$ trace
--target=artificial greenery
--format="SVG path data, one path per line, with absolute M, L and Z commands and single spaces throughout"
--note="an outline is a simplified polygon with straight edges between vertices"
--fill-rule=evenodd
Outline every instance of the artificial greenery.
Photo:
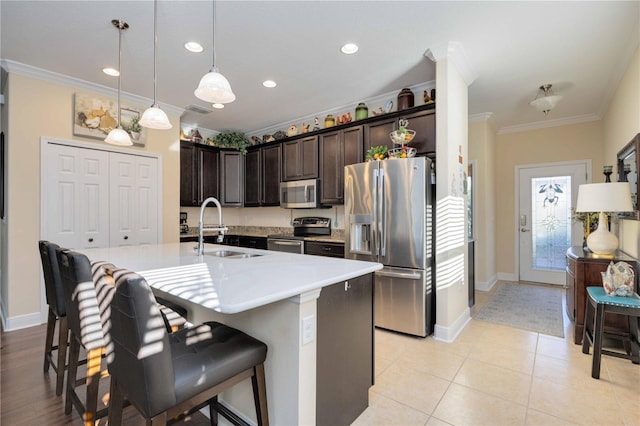
M 142 127 L 139 123 L 139 117 L 133 117 L 130 122 L 128 126 L 124 127 L 123 125 L 124 130 L 130 133 L 135 132 L 139 133 L 142 131 Z
M 226 131 L 216 135 L 214 139 L 215 143 L 215 146 L 219 147 L 236 149 L 244 154 L 248 153 L 247 152 L 247 147 L 251 146 L 251 142 L 244 133 L 239 132 L 235 131 Z

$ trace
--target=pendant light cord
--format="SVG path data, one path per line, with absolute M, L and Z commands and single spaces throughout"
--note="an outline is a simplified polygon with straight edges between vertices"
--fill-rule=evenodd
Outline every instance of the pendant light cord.
M 118 67 L 119 74 L 118 75 L 118 88 L 117 105 L 118 109 L 117 120 L 117 128 L 121 128 L 121 120 L 120 99 L 121 85 L 122 69 L 121 65 L 122 55 L 122 50 L 121 46 L 122 38 L 122 29 L 123 31 L 122 21 L 118 22 L 119 36 L 119 43 L 118 48 L 119 52 Z
M 155 107 L 159 106 L 157 104 L 156 88 L 157 84 L 157 69 L 156 71 L 157 65 L 157 0 L 154 0 L 154 68 L 154 74 L 153 81 L 154 85 L 153 96 L 154 101 L 153 102 L 153 106 Z
M 212 3 L 212 58 L 213 56 L 212 70 L 215 70 L 216 59 L 215 38 L 215 0 L 213 0 Z

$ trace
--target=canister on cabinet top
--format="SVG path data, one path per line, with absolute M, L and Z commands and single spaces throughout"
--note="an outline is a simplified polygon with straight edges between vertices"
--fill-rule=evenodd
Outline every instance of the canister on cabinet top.
M 358 120 L 364 119 L 368 118 L 368 108 L 365 103 L 362 102 L 357 105 L 355 112 L 355 119 Z
M 412 91 L 408 88 L 404 88 L 398 95 L 397 102 L 397 109 L 398 111 L 410 108 L 414 106 L 414 95 Z
M 332 114 L 329 114 L 325 117 L 324 122 L 324 127 L 326 128 L 331 127 L 335 125 L 335 119 Z

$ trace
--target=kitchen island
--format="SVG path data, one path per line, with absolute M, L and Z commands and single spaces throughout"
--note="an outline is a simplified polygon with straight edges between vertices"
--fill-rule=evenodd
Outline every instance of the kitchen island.
M 343 286 L 345 293 L 350 287 L 349 280 L 356 282 L 359 277 L 368 276 L 383 266 L 377 263 L 205 244 L 204 256 L 195 254 L 193 243 L 119 247 L 82 250 L 91 261 L 104 260 L 139 273 L 147 280 L 155 293 L 187 308 L 189 321 L 196 323 L 213 320 L 233 326 L 265 342 L 269 348 L 265 366 L 270 423 L 281 425 L 304 425 L 316 423 L 316 355 L 324 349 L 316 344 L 331 346 L 331 342 L 318 342 L 316 324 L 326 320 L 318 317 L 317 302 L 323 288 Z M 222 394 L 221 400 L 242 417 L 253 422 L 255 418 L 250 381 L 246 381 Z M 368 350 L 371 360 L 373 355 L 373 339 Z M 364 282 L 370 286 L 372 282 L 370 278 Z M 372 325 L 367 333 L 373 335 Z

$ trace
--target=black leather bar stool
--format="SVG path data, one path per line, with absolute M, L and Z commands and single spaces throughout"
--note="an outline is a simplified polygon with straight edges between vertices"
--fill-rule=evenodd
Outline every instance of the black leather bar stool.
M 169 334 L 163 324 L 159 309 L 152 292 L 145 280 L 133 272 L 121 273 L 115 278 L 116 288 L 112 296 L 108 326 L 105 327 L 109 349 L 113 347 L 113 353 L 107 351 L 108 367 L 111 378 L 109 413 L 109 424 L 120 424 L 122 416 L 122 403 L 125 397 L 147 420 L 147 424 L 165 424 L 167 420 L 209 404 L 212 424 L 217 424 L 218 407 L 217 394 L 251 376 L 258 424 L 268 425 L 266 390 L 263 364 L 266 358 L 267 345 L 240 331 L 216 322 L 209 322 Z M 237 420 L 220 409 L 221 414 L 237 425 Z M 97 283 L 97 292 L 102 293 L 101 283 Z
M 45 340 L 44 363 L 43 369 L 45 373 L 49 371 L 49 367 L 53 368 L 56 374 L 56 395 L 61 395 L 63 390 L 66 365 L 66 358 L 68 342 L 68 325 L 64 297 L 64 293 L 57 259 L 56 250 L 59 246 L 48 241 L 41 240 L 39 243 L 39 249 L 43 272 L 45 286 L 46 300 L 49 307 L 46 336 Z M 58 323 L 58 345 L 53 345 L 56 323 Z M 54 361 L 52 352 L 57 350 L 57 362 Z
M 90 262 L 84 254 L 60 248 L 56 250 L 64 291 L 68 322 L 71 335 L 69 349 L 69 365 L 67 381 L 65 404 L 65 414 L 70 414 L 74 406 L 88 426 L 94 424 L 97 419 L 103 417 L 107 414 L 107 409 L 97 411 L 99 379 L 107 374 L 106 368 L 102 368 L 102 357 L 105 346 L 97 300 Z M 82 346 L 87 354 L 87 369 L 85 378 L 78 380 L 77 373 L 79 362 L 79 353 Z M 84 404 L 76 391 L 76 387 L 86 384 L 86 396 Z
M 602 287 L 586 287 L 587 292 L 582 352 L 589 355 L 589 346 L 593 344 L 592 377 L 599 380 L 602 354 L 630 360 L 635 364 L 640 364 L 640 339 L 639 332 L 640 310 L 640 297 L 635 293 L 630 297 L 608 296 Z M 629 333 L 628 340 L 630 344 L 631 354 L 603 349 L 602 345 L 604 337 L 622 340 L 627 338 L 613 334 L 604 332 L 604 320 L 606 313 L 614 313 L 627 316 L 629 324 Z

